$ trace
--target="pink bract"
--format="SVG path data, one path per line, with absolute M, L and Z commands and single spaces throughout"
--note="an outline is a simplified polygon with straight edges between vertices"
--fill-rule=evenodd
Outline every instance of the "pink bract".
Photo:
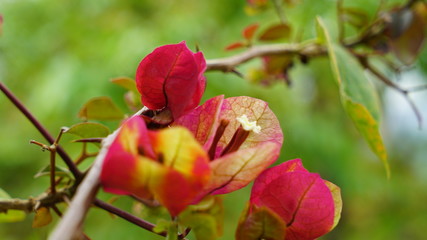
M 341 198 L 338 187 L 324 180 L 317 174 L 308 172 L 303 166 L 300 159 L 295 159 L 281 164 L 266 170 L 255 180 L 252 190 L 250 202 L 257 206 L 264 206 L 269 208 L 279 215 L 286 223 L 286 240 L 310 240 L 315 239 L 327 233 L 333 229 L 339 220 L 341 209 Z
M 186 45 L 184 41 L 178 44 L 167 45 L 157 48 L 143 59 L 140 63 L 137 69 L 136 76 L 137 89 L 141 94 L 141 102 L 148 108 L 152 110 L 162 110 L 166 108 L 170 110 L 174 119 L 176 119 L 196 107 L 199 103 L 205 89 L 206 84 L 206 80 L 203 75 L 206 68 L 206 62 L 201 52 L 193 53 Z

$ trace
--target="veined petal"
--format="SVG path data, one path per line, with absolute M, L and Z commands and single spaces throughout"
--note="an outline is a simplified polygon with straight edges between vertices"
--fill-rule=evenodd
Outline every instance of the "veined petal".
M 280 146 L 283 144 L 283 134 L 278 119 L 268 106 L 266 102 L 255 98 L 244 96 L 234 97 L 225 99 L 221 107 L 219 119 L 225 119 L 229 121 L 229 125 L 225 131 L 223 136 L 218 144 L 218 153 L 228 144 L 237 128 L 241 125 L 237 118 L 245 114 L 250 121 L 256 121 L 256 124 L 262 128 L 259 134 L 251 132 L 245 142 L 241 145 L 240 149 L 250 148 L 264 142 L 272 142 Z
M 266 142 L 254 147 L 237 151 L 217 159 L 211 163 L 212 171 L 213 171 L 211 180 L 206 188 L 207 191 L 212 194 L 225 194 L 239 189 L 245 186 L 255 179 L 261 172 L 275 161 L 279 155 L 280 149 L 276 144 L 270 142 Z

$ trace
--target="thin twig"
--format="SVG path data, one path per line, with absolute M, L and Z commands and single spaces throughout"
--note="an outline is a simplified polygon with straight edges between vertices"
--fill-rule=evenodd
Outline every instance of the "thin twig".
M 56 214 L 60 217 L 62 217 L 62 213 L 58 208 L 56 205 L 54 205 L 50 208 L 52 208 Z
M 401 93 L 408 102 L 414 113 L 416 117 L 418 124 L 419 129 L 422 129 L 423 121 L 422 115 L 413 101 L 409 96 L 410 91 L 408 90 L 403 89 L 395 83 L 389 79 L 371 65 L 365 60 L 361 61 L 361 62 L 363 66 L 380 80 L 387 85 L 393 89 Z
M 47 130 L 33 115 L 9 89 L 0 81 L 0 89 L 6 96 L 21 112 L 33 125 L 42 135 L 50 144 L 53 144 L 55 140 L 52 136 Z M 61 146 L 57 146 L 57 151 L 58 153 L 72 173 L 76 179 L 80 179 L 82 176 L 82 174 L 78 168 L 74 164 L 72 160 Z
M 103 209 L 120 217 L 132 223 L 145 229 L 155 233 L 153 230 L 155 226 L 155 225 L 137 217 L 127 212 L 117 208 L 109 204 L 98 199 L 95 199 L 93 204 Z M 162 236 L 166 236 L 166 235 L 165 231 L 161 233 L 156 233 Z
M 75 142 L 81 142 L 85 143 L 89 142 L 94 143 L 101 143 L 103 139 L 104 138 L 85 138 L 83 139 L 79 139 L 72 141 Z
M 414 86 L 416 87 L 407 88 L 408 93 L 409 92 L 413 92 L 427 90 L 427 85 L 422 85 L 420 86 Z
M 273 55 L 300 54 L 309 57 L 315 56 L 326 55 L 327 53 L 326 48 L 315 43 L 310 43 L 308 44 L 277 44 L 254 46 L 243 52 L 229 57 L 216 59 L 207 60 L 207 71 L 212 71 L 217 70 L 225 72 L 230 72 L 234 70 L 236 66 L 258 57 Z

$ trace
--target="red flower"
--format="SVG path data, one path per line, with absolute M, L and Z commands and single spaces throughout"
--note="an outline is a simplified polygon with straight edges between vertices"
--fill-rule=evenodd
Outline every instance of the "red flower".
M 266 207 L 271 210 L 276 214 L 285 222 L 286 240 L 310 240 L 315 239 L 329 232 L 335 227 L 339 220 L 342 206 L 340 190 L 336 185 L 324 180 L 317 174 L 308 172 L 303 166 L 300 159 L 296 159 L 281 164 L 265 171 L 255 180 L 252 190 L 250 202 L 252 206 L 259 207 Z
M 148 108 L 152 110 L 167 110 L 171 111 L 174 120 L 196 107 L 199 103 L 206 86 L 206 80 L 203 74 L 206 69 L 206 62 L 201 52 L 194 53 L 186 46 L 185 42 L 180 42 L 182 43 L 162 46 L 156 49 L 142 60 L 139 65 L 136 74 L 136 82 L 138 91 L 141 93 L 141 102 Z

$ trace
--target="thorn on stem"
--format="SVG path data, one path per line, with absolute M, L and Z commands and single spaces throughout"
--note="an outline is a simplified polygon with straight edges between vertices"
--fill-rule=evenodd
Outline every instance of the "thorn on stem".
M 51 151 L 50 147 L 46 145 L 35 140 L 30 140 L 29 144 L 30 142 L 30 144 L 34 144 L 40 147 L 41 147 L 42 152 L 43 151 L 47 151 L 45 150 Z
M 240 72 L 234 68 L 235 69 L 233 69 L 230 71 L 238 76 L 238 77 L 243 78 L 244 78 L 244 75 Z

